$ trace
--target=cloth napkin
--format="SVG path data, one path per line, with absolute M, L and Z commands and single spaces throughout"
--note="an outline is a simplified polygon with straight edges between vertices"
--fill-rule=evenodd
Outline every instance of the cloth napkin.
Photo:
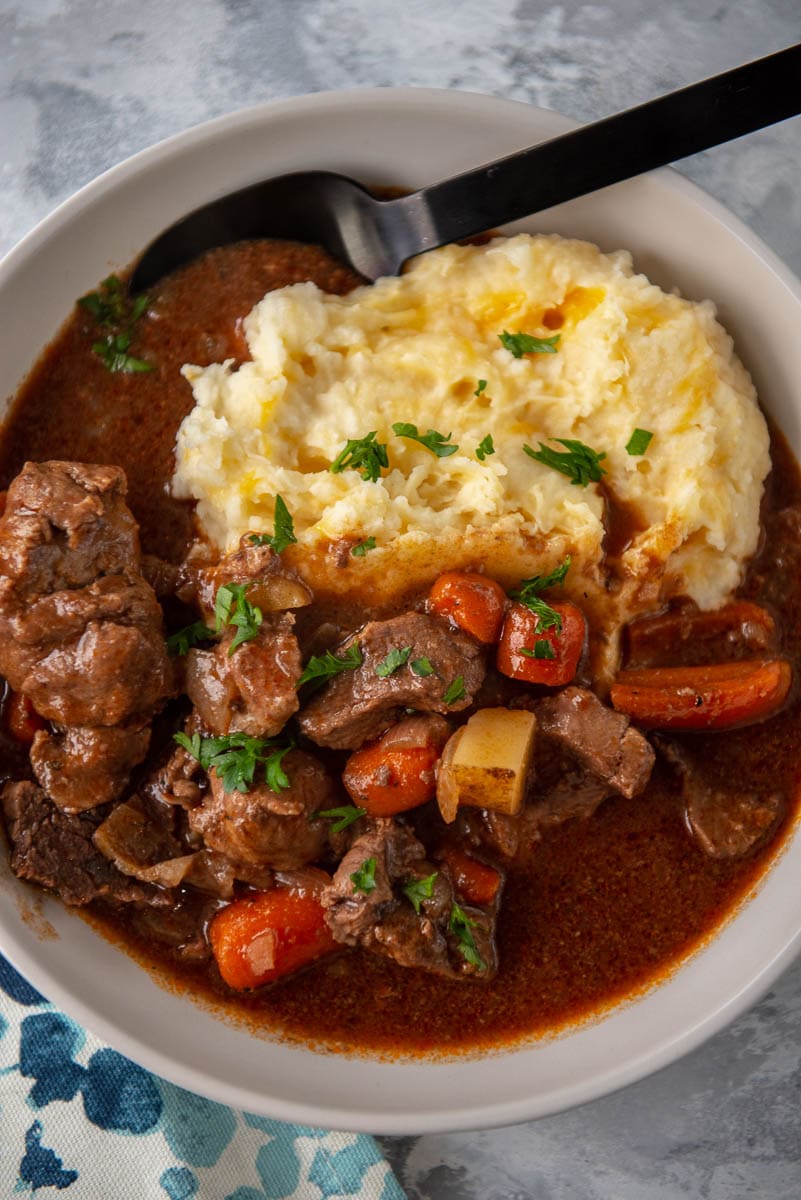
M 0 961 L 0 1196 L 52 1197 L 63 1191 L 69 1200 L 403 1200 L 405 1196 L 372 1137 L 287 1124 L 233 1109 L 190 1093 L 144 1070 L 102 1042 L 47 1002 L 5 959 Z

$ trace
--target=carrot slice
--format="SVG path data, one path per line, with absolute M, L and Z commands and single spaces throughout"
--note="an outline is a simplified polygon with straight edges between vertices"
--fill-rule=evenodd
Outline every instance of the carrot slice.
M 432 799 L 436 791 L 435 767 L 440 755 L 440 748 L 435 745 L 427 745 L 416 747 L 389 747 L 379 741 L 362 748 L 350 756 L 343 773 L 343 783 L 356 804 L 373 816 L 390 816 L 418 807 Z
M 506 603 L 506 596 L 501 586 L 496 581 L 479 574 L 460 572 L 448 572 L 440 576 L 433 585 L 429 594 L 429 610 L 435 614 L 447 617 L 482 643 L 492 644 L 497 641 L 503 620 Z
M 441 857 L 449 869 L 456 890 L 460 898 L 471 904 L 488 905 L 494 901 L 501 883 L 500 873 L 494 868 L 476 859 L 454 846 L 446 846 L 441 852 Z
M 683 659 L 691 665 L 720 660 L 726 653 L 726 647 L 733 647 L 744 656 L 743 652 L 759 656 L 772 653 L 775 645 L 775 622 L 768 610 L 748 600 L 736 599 L 718 609 L 710 611 L 700 611 L 694 608 L 673 610 L 636 620 L 627 627 L 628 666 L 632 668 L 666 665 L 680 665 Z
M 229 904 L 215 915 L 209 926 L 209 941 L 221 976 L 228 986 L 237 990 L 249 990 L 274 981 L 331 952 L 338 946 L 324 920 L 324 911 L 317 895 L 289 888 L 277 888 L 271 891 L 248 896 Z
M 694 667 L 668 667 L 633 669 L 621 672 L 609 691 L 612 705 L 644 727 L 662 729 L 725 729 L 753 723 L 769 717 L 781 707 L 789 691 L 792 675 L 790 664 L 785 659 L 751 659 Z
M 497 651 L 497 667 L 500 672 L 514 679 L 553 687 L 566 685 L 574 678 L 585 642 L 587 629 L 586 621 L 580 610 L 569 601 L 550 605 L 561 618 L 562 628 L 539 631 L 540 616 L 520 603 L 512 604 L 506 614 Z

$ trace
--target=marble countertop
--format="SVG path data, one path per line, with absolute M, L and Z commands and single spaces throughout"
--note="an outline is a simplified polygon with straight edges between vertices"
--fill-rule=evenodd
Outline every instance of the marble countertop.
M 524 100 L 589 121 L 801 39 L 799 0 L 625 0 L 547 4 L 533 0 L 408 0 L 402 10 L 389 0 L 172 0 L 5 0 L 0 6 L 0 253 L 4 252 L 60 201 L 106 168 L 147 145 L 198 122 L 260 101 L 312 91 L 358 86 L 411 85 L 459 88 Z M 796 1200 L 801 1194 L 801 964 L 795 965 L 759 1005 L 691 1055 L 649 1079 L 590 1105 L 541 1121 L 499 1130 L 381 1141 L 412 1200 L 745 1200 Z M 744 219 L 801 275 L 801 118 L 685 161 L 679 168 Z

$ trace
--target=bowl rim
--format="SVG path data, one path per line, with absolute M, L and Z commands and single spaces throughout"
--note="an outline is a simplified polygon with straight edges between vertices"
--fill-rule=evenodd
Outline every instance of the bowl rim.
M 680 1032 L 582 1082 L 551 1089 L 546 1096 L 497 1103 L 487 1110 L 470 1095 L 444 1117 L 424 1112 L 375 1114 L 367 1105 L 341 1111 L 329 1104 L 311 1104 L 269 1095 L 267 1108 L 252 1092 L 228 1081 L 210 1080 L 202 1070 L 164 1060 L 161 1053 L 89 1005 L 76 992 L 51 975 L 14 930 L 4 929 L 1 912 L 2 952 L 51 1001 L 115 1047 L 150 1070 L 200 1094 L 235 1107 L 302 1124 L 399 1135 L 504 1125 L 553 1114 L 604 1096 L 661 1069 L 698 1047 L 761 998 L 801 951 L 801 928 L 795 931 L 751 979 Z M 541 118 L 554 134 L 579 124 L 551 110 L 476 92 L 414 87 L 380 87 L 325 91 L 257 104 L 215 118 L 169 136 L 117 163 L 67 197 L 17 242 L 0 261 L 0 287 L 50 235 L 69 224 L 75 214 L 112 189 L 171 158 L 176 151 L 188 151 L 223 136 L 291 114 L 313 114 L 334 103 L 342 112 L 370 108 L 388 112 L 403 104 L 427 104 L 448 113 L 459 107 L 486 113 L 492 107 L 500 116 L 514 106 Z M 651 172 L 665 188 L 685 197 L 716 220 L 775 276 L 801 307 L 801 284 L 775 252 L 723 205 L 670 167 Z M 513 1046 L 489 1054 L 515 1055 L 519 1047 Z M 775 861 L 765 871 L 757 890 L 775 867 Z M 444 1059 L 441 1066 L 453 1068 L 454 1060 Z M 782 855 L 793 837 L 788 832 Z

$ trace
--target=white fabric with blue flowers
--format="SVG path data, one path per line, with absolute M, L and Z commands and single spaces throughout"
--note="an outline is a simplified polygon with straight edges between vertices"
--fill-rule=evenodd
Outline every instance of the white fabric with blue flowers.
M 64 1192 L 68 1200 L 402 1200 L 405 1196 L 372 1137 L 287 1124 L 237 1111 L 190 1093 L 151 1074 L 104 1044 L 50 1004 L 0 956 L 0 1196 L 27 1195 L 46 1198 Z

